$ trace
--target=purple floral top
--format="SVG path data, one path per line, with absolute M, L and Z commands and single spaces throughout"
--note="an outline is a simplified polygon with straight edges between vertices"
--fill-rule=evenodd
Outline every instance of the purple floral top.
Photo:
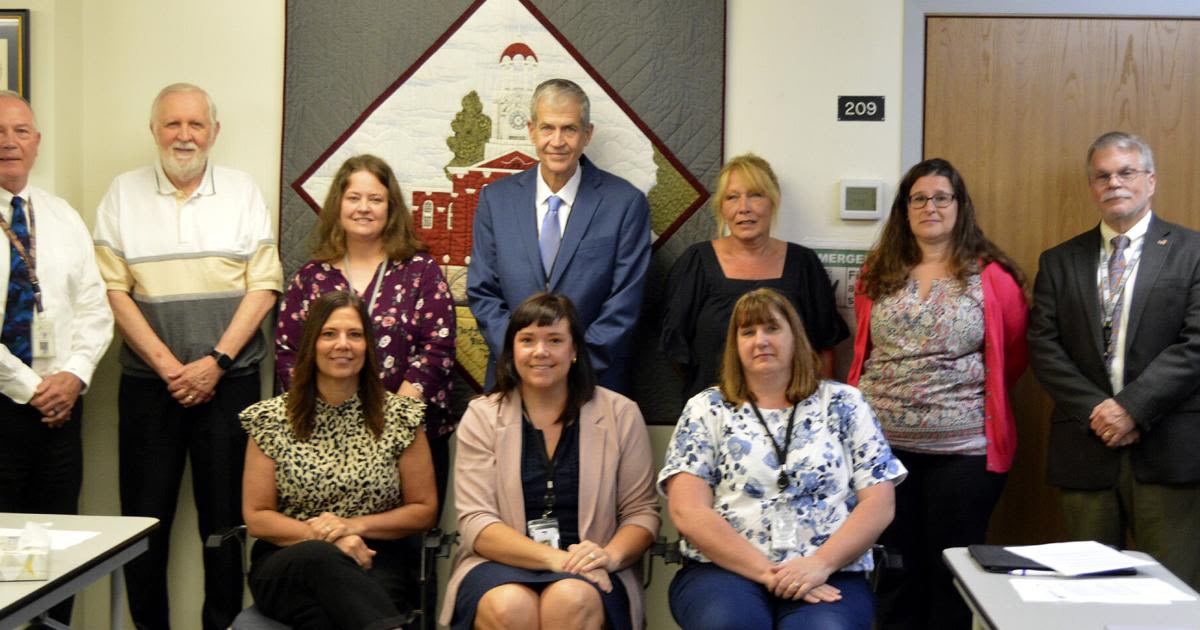
M 426 433 L 432 438 L 452 432 L 456 426 L 450 419 L 449 407 L 455 352 L 456 325 L 453 299 L 442 271 L 428 255 L 417 253 L 405 262 L 388 261 L 374 309 L 370 314 L 381 378 L 387 391 L 397 392 L 403 382 L 408 381 L 424 394 L 426 404 Z M 275 334 L 276 372 L 285 389 L 289 386 L 303 324 L 311 301 L 328 292 L 351 290 L 349 281 L 339 270 L 327 263 L 313 260 L 305 264 L 291 281 L 282 300 Z M 361 295 L 368 302 L 376 281 L 376 274 Z

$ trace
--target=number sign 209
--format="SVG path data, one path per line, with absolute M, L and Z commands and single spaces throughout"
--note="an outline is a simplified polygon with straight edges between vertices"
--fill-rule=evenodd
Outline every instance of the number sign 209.
M 838 96 L 838 121 L 884 121 L 884 96 Z

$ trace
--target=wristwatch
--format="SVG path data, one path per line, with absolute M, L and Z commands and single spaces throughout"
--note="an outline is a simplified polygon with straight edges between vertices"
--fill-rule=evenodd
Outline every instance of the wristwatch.
M 232 358 L 225 354 L 214 348 L 208 355 L 216 360 L 218 367 L 223 370 L 228 370 L 233 365 L 234 361 Z

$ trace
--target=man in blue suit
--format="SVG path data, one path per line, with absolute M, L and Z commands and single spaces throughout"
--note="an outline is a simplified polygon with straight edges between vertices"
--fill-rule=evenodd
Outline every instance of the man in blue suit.
M 644 194 L 625 180 L 598 168 L 582 155 L 593 134 L 588 97 L 576 83 L 563 79 L 552 79 L 539 84 L 532 97 L 529 133 L 540 163 L 536 167 L 490 184 L 481 193 L 475 217 L 467 290 L 470 306 L 490 351 L 486 386 L 493 383 L 495 359 L 501 352 L 510 312 L 530 295 L 543 290 L 564 294 L 573 301 L 586 328 L 585 340 L 601 385 L 623 393 L 630 391 L 626 366 L 632 333 L 641 308 L 644 278 L 650 259 L 649 208 Z

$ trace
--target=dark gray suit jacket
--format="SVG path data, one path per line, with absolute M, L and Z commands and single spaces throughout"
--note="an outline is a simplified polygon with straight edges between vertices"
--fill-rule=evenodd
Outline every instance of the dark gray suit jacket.
M 1028 335 L 1033 371 L 1056 404 L 1051 418 L 1048 474 L 1052 484 L 1071 489 L 1099 489 L 1113 486 L 1117 479 L 1120 449 L 1108 449 L 1089 427 L 1089 416 L 1093 407 L 1111 396 L 1131 414 L 1141 432 L 1141 441 L 1130 447 L 1136 479 L 1149 483 L 1200 482 L 1200 234 L 1153 216 L 1147 232 L 1136 276 L 1126 329 L 1125 386 L 1114 398 L 1103 360 L 1102 319 L 1097 277 L 1101 239 L 1099 226 L 1041 254 Z

